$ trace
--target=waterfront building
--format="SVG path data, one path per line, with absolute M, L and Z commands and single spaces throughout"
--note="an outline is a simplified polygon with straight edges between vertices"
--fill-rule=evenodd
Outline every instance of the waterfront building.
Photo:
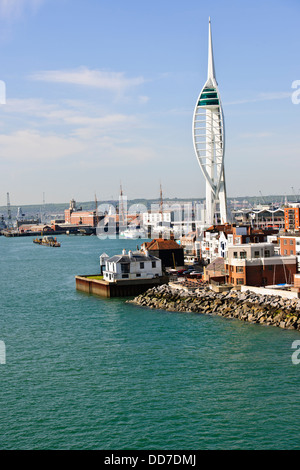
M 279 241 L 280 253 L 282 256 L 287 256 L 296 255 L 297 259 L 298 272 L 299 271 L 300 273 L 300 234 L 290 233 L 291 234 L 287 234 L 289 233 L 282 235 L 279 237 Z
M 221 257 L 227 259 L 228 247 L 240 244 L 257 243 L 267 242 L 268 234 L 271 233 L 267 230 L 254 230 L 249 225 L 241 226 L 237 226 L 234 224 L 226 224 L 224 225 L 220 225 L 212 226 L 203 231 L 200 237 L 201 251 L 201 258 L 207 263 L 213 262 L 216 258 Z
M 109 260 L 110 256 L 108 254 L 104 253 L 101 255 L 100 256 L 100 273 L 102 276 L 104 269 L 105 271 L 106 262 L 108 258 Z
M 70 200 L 70 205 L 68 209 L 64 211 L 65 217 L 65 223 L 72 225 L 80 225 L 92 227 L 97 227 L 97 219 L 96 210 L 92 211 L 83 211 L 81 207 L 79 208 L 76 207 L 76 203 L 74 199 Z
M 159 238 L 153 240 L 149 242 L 144 242 L 141 246 L 142 251 L 150 253 L 154 256 L 161 259 L 163 268 L 170 267 L 175 268 L 184 266 L 184 251 L 182 247 L 178 243 L 171 239 L 169 240 Z
M 162 261 L 148 252 L 143 253 L 139 251 L 135 252 L 129 251 L 127 255 L 124 249 L 122 253 L 123 254 L 105 258 L 105 268 L 103 271 L 103 280 L 110 282 L 114 282 L 124 280 L 147 280 L 162 277 Z
M 235 286 L 243 285 L 256 286 L 271 286 L 281 284 L 293 284 L 294 274 L 297 274 L 297 260 L 296 256 L 286 256 L 276 255 L 274 249 L 274 244 L 270 243 L 248 243 L 250 244 L 236 245 L 228 247 L 228 256 L 225 262 L 225 267 L 227 278 L 227 282 Z
M 25 224 L 20 225 L 18 228 L 18 232 L 22 234 L 27 233 L 25 232 L 44 233 L 51 233 L 54 231 L 52 227 L 48 225 L 44 224 L 33 224 L 35 225 L 25 223 Z
M 228 222 L 225 178 L 224 165 L 225 143 L 225 132 L 223 111 L 215 73 L 211 29 L 211 22 L 209 18 L 208 71 L 207 80 L 204 85 L 199 96 L 195 107 L 193 119 L 193 141 L 195 153 L 206 182 L 206 204 L 205 221 L 206 225 L 211 225 L 215 223 L 220 223 L 224 224 Z

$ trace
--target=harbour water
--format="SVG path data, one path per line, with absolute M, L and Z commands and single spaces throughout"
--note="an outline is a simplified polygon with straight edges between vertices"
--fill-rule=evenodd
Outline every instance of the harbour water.
M 300 338 L 299 332 L 230 320 L 215 316 L 148 310 L 125 303 L 125 299 L 103 299 L 76 292 L 74 276 L 78 274 L 96 274 L 99 270 L 99 255 L 104 252 L 111 254 L 121 252 L 122 248 L 135 249 L 140 240 L 113 240 L 101 241 L 96 237 L 60 236 L 61 248 L 34 245 L 30 237 L 10 239 L 0 236 L 0 275 L 1 295 L 0 340 L 6 344 L 6 364 L 0 365 L 0 449 L 157 449 L 161 450 L 200 449 L 299 449 L 300 381 L 300 366 L 292 363 L 292 343 Z

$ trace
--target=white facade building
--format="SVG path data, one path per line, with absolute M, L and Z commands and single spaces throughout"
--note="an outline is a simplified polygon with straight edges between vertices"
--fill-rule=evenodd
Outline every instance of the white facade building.
M 124 249 L 122 255 L 116 255 L 105 260 L 105 268 L 103 271 L 103 279 L 109 282 L 114 282 L 122 280 L 140 280 L 151 279 L 159 277 L 162 275 L 162 264 L 160 259 L 148 253 L 135 252 L 129 251 L 127 255 Z

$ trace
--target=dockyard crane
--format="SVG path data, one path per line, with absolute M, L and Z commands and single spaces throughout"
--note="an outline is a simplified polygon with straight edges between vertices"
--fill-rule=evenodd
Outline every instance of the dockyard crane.
M 11 223 L 11 219 L 12 219 L 11 215 L 11 211 L 10 200 L 9 192 L 7 192 L 7 213 L 8 225 L 12 224 Z
M 261 191 L 258 192 L 260 193 L 263 203 L 266 204 L 267 204 Z
M 291 187 L 293 194 L 295 197 L 295 202 L 298 202 L 299 200 L 299 195 L 297 195 L 294 189 L 294 187 Z
M 96 227 L 98 226 L 99 220 L 98 209 L 98 205 L 96 193 L 95 194 L 95 215 Z

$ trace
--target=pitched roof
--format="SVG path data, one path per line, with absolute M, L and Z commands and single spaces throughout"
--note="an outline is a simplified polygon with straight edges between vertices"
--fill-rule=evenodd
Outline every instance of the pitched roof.
M 206 270 L 213 271 L 222 271 L 224 268 L 224 258 L 220 257 L 218 257 L 208 265 L 206 266 Z
M 167 240 L 160 238 L 158 239 L 154 239 L 150 242 L 145 242 L 144 245 L 145 249 L 149 251 L 150 250 L 174 250 L 178 249 L 182 250 L 182 248 L 178 243 L 173 240 Z
M 108 262 L 113 262 L 118 263 L 120 262 L 125 263 L 134 262 L 155 261 L 160 259 L 150 254 L 148 256 L 142 253 L 138 252 L 133 252 L 131 256 L 127 254 L 123 255 L 124 254 L 115 255 L 105 260 Z

